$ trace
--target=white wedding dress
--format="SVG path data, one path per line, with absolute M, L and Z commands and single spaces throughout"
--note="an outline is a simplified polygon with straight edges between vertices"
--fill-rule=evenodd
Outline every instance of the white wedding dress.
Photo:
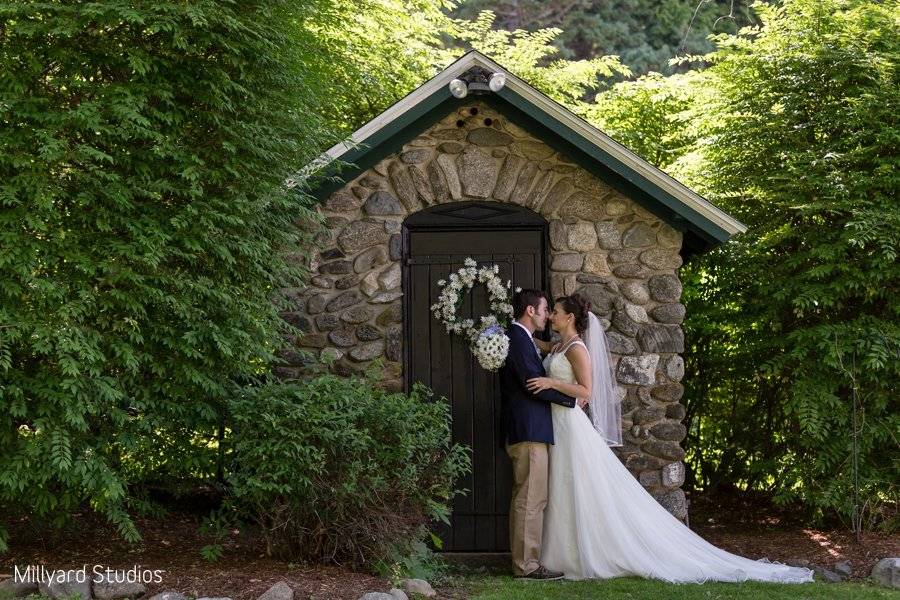
M 550 445 L 549 464 L 549 501 L 545 510 L 541 562 L 546 568 L 563 572 L 567 579 L 604 578 L 635 576 L 679 583 L 714 581 L 737 582 L 747 580 L 793 583 L 812 582 L 812 571 L 771 562 L 750 560 L 719 549 L 702 539 L 659 504 L 627 470 L 594 427 L 586 413 L 578 407 L 572 409 L 551 404 L 555 445 Z M 571 364 L 564 353 L 550 353 L 543 362 L 549 377 L 576 384 Z

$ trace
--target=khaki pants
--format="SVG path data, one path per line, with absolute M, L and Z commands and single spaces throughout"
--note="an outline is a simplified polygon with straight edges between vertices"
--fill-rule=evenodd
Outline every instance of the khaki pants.
M 506 446 L 506 450 L 512 461 L 513 475 L 513 484 L 509 520 L 510 544 L 514 575 L 525 575 L 535 570 L 539 565 L 542 536 L 544 512 L 548 499 L 548 444 L 540 442 L 522 442 Z

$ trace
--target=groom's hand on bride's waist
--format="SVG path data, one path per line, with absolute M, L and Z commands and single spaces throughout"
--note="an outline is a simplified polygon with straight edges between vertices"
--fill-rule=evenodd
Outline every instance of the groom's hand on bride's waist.
M 579 408 L 584 408 L 589 402 L 587 398 L 576 398 L 576 403 Z
M 527 388 L 530 392 L 535 393 L 548 389 L 554 389 L 553 382 L 549 377 L 537 377 L 526 380 Z

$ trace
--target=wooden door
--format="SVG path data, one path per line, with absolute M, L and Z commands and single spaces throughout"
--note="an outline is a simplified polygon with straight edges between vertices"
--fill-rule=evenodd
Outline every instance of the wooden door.
M 453 441 L 472 447 L 473 472 L 459 485 L 469 491 L 454 501 L 450 527 L 439 525 L 436 531 L 443 541 L 444 551 L 508 551 L 508 516 L 511 486 L 511 465 L 500 440 L 500 402 L 498 376 L 479 367 L 461 336 L 448 334 L 430 312 L 430 306 L 437 301 L 440 290 L 436 282 L 462 267 L 465 257 L 473 257 L 480 264 L 498 264 L 503 280 L 511 279 L 514 287 L 545 289 L 546 228 L 543 219 L 533 213 L 523 213 L 513 207 L 488 203 L 461 203 L 457 207 L 443 205 L 433 212 L 408 220 L 404 238 L 405 261 L 406 383 L 421 382 L 433 389 L 437 397 L 446 397 L 451 403 Z M 477 285 L 467 297 L 461 310 L 462 317 L 476 318 L 487 313 L 488 306 L 486 289 Z M 481 217 L 462 224 L 455 221 L 467 215 Z M 492 216 L 489 210 L 506 209 Z

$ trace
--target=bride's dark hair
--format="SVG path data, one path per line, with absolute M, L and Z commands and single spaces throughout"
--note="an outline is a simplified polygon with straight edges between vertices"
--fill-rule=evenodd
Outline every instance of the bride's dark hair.
M 582 334 L 587 330 L 589 322 L 589 315 L 591 308 L 591 301 L 576 293 L 569 296 L 564 296 L 556 299 L 556 302 L 561 304 L 564 311 L 574 315 L 574 323 L 577 333 Z

